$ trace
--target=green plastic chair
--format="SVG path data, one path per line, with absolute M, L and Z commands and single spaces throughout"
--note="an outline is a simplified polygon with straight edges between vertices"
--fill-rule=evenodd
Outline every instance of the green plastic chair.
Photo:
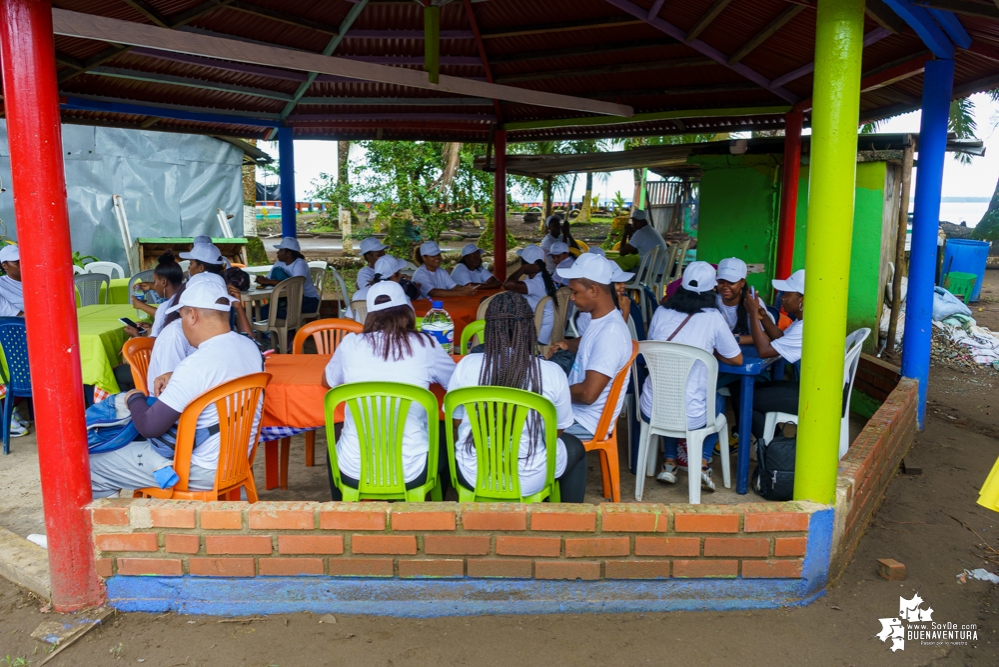
M 440 480 L 438 474 L 439 428 L 428 428 L 427 479 L 422 486 L 406 490 L 403 466 L 402 442 L 405 422 L 414 403 L 422 405 L 432 424 L 436 424 L 439 407 L 437 399 L 429 390 L 407 384 L 387 382 L 361 382 L 344 384 L 330 390 L 325 397 L 326 430 L 329 455 L 334 483 L 341 492 L 345 501 L 358 501 L 364 499 L 387 500 L 404 500 L 408 502 L 423 502 L 428 492 L 435 501 L 442 500 Z M 360 448 L 361 468 L 358 489 L 352 489 L 341 482 L 335 443 L 334 418 L 336 407 L 345 402 L 357 431 Z
M 978 277 L 976 274 L 961 272 L 949 272 L 944 279 L 944 288 L 951 292 L 955 296 L 962 299 L 965 303 L 969 303 Z
M 543 396 L 524 390 L 502 387 L 485 386 L 460 388 L 445 395 L 444 406 L 446 419 L 451 420 L 456 409 L 463 406 L 470 419 L 471 432 L 475 446 L 477 462 L 477 477 L 474 490 L 465 489 L 458 483 L 455 455 L 455 429 L 447 429 L 447 445 L 453 486 L 457 489 L 460 502 L 515 502 L 534 503 L 549 498 L 551 502 L 560 502 L 559 483 L 554 479 L 557 439 L 557 414 L 554 404 Z M 520 486 L 518 461 L 520 456 L 521 435 L 528 415 L 533 410 L 544 419 L 547 468 L 545 485 L 538 493 L 523 497 Z
M 485 319 L 481 320 L 476 320 L 466 325 L 462 332 L 460 340 L 460 354 L 464 355 L 468 354 L 468 345 L 472 337 L 478 335 L 481 343 L 483 340 L 483 334 L 485 326 Z

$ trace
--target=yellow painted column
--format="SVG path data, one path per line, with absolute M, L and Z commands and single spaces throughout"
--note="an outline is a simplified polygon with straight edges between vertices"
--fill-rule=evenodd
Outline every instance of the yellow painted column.
M 857 141 L 864 18 L 864 0 L 819 0 L 816 13 L 816 36 L 805 270 L 806 274 L 802 368 L 794 493 L 794 498 L 832 504 L 835 497 L 842 402 L 848 289 L 854 208 Z

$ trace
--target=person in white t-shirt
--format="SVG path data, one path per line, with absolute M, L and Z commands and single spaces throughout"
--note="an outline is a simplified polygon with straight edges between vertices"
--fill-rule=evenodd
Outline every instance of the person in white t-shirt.
M 578 338 L 559 342 L 549 349 L 550 356 L 559 350 L 567 350 L 575 353 L 575 358 L 568 376 L 575 422 L 566 432 L 576 436 L 585 442 L 595 437 L 606 438 L 610 433 L 595 433 L 609 395 L 613 379 L 630 361 L 633 346 L 630 333 L 616 306 L 612 283 L 614 274 L 607 260 L 595 254 L 585 253 L 579 256 L 571 268 L 557 271 L 560 276 L 569 279 L 573 300 L 577 309 L 592 316 L 584 333 Z M 614 409 L 610 430 L 615 425 L 625 398 L 625 392 L 621 391 Z
M 632 270 L 638 267 L 643 257 L 654 248 L 659 247 L 666 249 L 667 245 L 664 239 L 650 222 L 646 211 L 638 209 L 632 214 L 630 222 L 625 228 L 619 248 L 619 258 L 617 262 L 623 270 Z
M 546 223 L 547 234 L 541 241 L 540 246 L 546 257 L 550 254 L 550 250 L 553 243 L 561 241 L 562 218 L 558 215 L 552 215 L 547 218 Z
M 255 344 L 247 338 L 231 331 L 229 321 L 231 298 L 215 281 L 202 280 L 186 288 L 170 311 L 180 313 L 182 331 L 189 344 L 198 349 L 178 364 L 174 371 L 156 378 L 153 390 L 158 399 L 150 405 L 142 391 L 132 390 L 124 395 L 135 426 L 146 440 L 133 442 L 120 449 L 89 456 L 93 496 L 99 498 L 113 495 L 121 490 L 158 486 L 168 489 L 172 484 L 161 477 L 162 472 L 173 465 L 173 430 L 185 408 L 202 394 L 228 381 L 263 370 L 263 360 Z M 193 490 L 213 489 L 220 451 L 219 416 L 215 405 L 204 409 L 197 421 L 197 430 L 190 466 L 189 488 Z M 246 454 L 250 453 L 258 429 L 263 397 L 257 407 L 251 436 L 246 443 Z
M 452 271 L 450 276 L 456 284 L 461 286 L 468 285 L 476 285 L 483 289 L 494 289 L 501 286 L 499 282 L 483 263 L 482 256 L 483 250 L 473 243 L 469 243 L 462 248 L 461 258 Z
M 277 251 L 277 259 L 267 277 L 261 276 L 256 276 L 256 283 L 265 286 L 273 286 L 288 278 L 295 277 L 305 277 L 302 302 L 302 313 L 312 313 L 317 311 L 319 306 L 319 293 L 312 280 L 310 267 L 302 255 L 299 241 L 293 237 L 284 237 L 280 243 L 274 247 Z M 267 318 L 267 305 L 261 311 L 261 316 Z M 281 306 L 279 302 L 278 307 L 280 312 Z
M 157 378 L 167 373 L 172 373 L 182 361 L 192 354 L 197 349 L 191 346 L 184 334 L 181 321 L 177 319 L 164 326 L 156 338 L 150 358 L 147 371 L 147 382 L 146 393 L 150 396 L 156 396 L 154 387 Z
M 401 270 L 406 267 L 406 262 L 391 255 L 382 255 L 375 263 L 369 285 L 357 291 L 351 298 L 351 302 L 365 300 L 368 292 L 373 286 L 384 281 L 390 281 L 398 284 L 401 280 L 402 276 Z M 365 323 L 360 318 L 360 312 L 354 312 L 354 319 L 363 325 Z
M 557 241 L 550 246 L 548 258 L 553 269 L 553 280 L 560 286 L 568 286 L 568 280 L 560 277 L 554 271 L 558 269 L 568 269 L 573 265 L 575 258 L 570 254 L 568 244 L 562 241 Z
M 393 281 L 383 281 L 371 286 L 366 295 L 367 317 L 362 334 L 347 334 L 338 346 L 325 371 L 323 385 L 329 388 L 347 383 L 384 381 L 410 384 L 428 389 L 433 382 L 447 387 L 455 367 L 454 359 L 428 334 L 418 332 L 415 327 L 415 314 L 401 286 Z M 428 416 L 421 406 L 413 404 L 405 423 L 402 439 L 402 457 L 404 478 L 407 488 L 414 488 L 425 483 L 427 478 L 428 428 L 438 428 L 438 415 Z M 355 489 L 362 474 L 359 438 L 351 412 L 347 409 L 341 434 L 335 443 L 341 482 Z M 449 484 L 446 445 L 443 436 L 440 441 L 439 474 L 445 493 Z M 342 495 L 332 482 L 332 469 L 330 470 L 331 490 L 334 500 L 342 500 Z
M 654 315 L 650 323 L 648 339 L 667 341 L 696 347 L 711 353 L 724 364 L 739 365 L 743 362 L 742 352 L 715 303 L 716 276 L 714 268 L 706 262 L 698 261 L 687 266 L 683 273 L 681 286 Z M 687 425 L 690 430 L 703 428 L 707 421 L 707 410 L 719 408 L 716 396 L 707 396 L 707 367 L 699 361 L 694 363 L 687 380 L 685 402 Z M 664 461 L 656 480 L 671 484 L 677 481 L 677 454 L 679 439 L 666 437 Z M 703 445 L 701 475 L 702 488 L 715 491 L 710 465 L 717 434 L 706 437 Z M 641 393 L 641 409 L 644 420 L 648 421 L 654 405 L 652 379 L 647 377 Z
M 538 335 L 539 342 L 546 345 L 550 342 L 558 296 L 557 291 L 559 287 L 546 267 L 544 253 L 540 247 L 532 244 L 516 252 L 523 262 L 519 268 L 509 276 L 504 286 L 506 290 L 516 292 L 525 296 L 532 309 L 537 309 L 539 303 L 546 295 L 552 298 L 544 307 L 541 326 Z M 525 280 L 519 280 L 523 275 Z
M 357 277 L 356 283 L 359 290 L 369 286 L 375 273 L 375 264 L 380 257 L 384 256 L 388 246 L 383 244 L 377 239 L 372 236 L 361 241 L 360 246 L 360 252 L 367 265 L 359 270 Z
M 485 315 L 484 352 L 466 355 L 458 364 L 448 386 L 448 391 L 477 386 L 501 386 L 531 391 L 549 399 L 555 405 L 559 438 L 556 444 L 554 476 L 560 483 L 561 502 L 583 502 L 587 474 L 585 449 L 579 439 L 562 431 L 573 424 L 571 397 L 566 376 L 557 364 L 541 359 L 536 353 L 536 335 L 533 310 L 524 297 L 513 292 L 502 292 L 490 301 Z M 522 495 L 527 496 L 539 492 L 545 484 L 547 465 L 543 419 L 533 418 L 525 422 L 518 453 L 518 469 Z M 455 412 L 458 428 L 455 446 L 456 473 L 460 486 L 474 490 L 477 473 L 476 446 L 471 436 L 471 426 L 463 408 Z
M 440 247 L 433 241 L 425 241 L 418 249 L 416 258 L 420 266 L 414 273 L 412 281 L 419 286 L 421 296 L 427 298 L 440 299 L 448 297 L 473 295 L 477 293 L 477 285 L 458 285 L 446 271 L 440 268 L 442 259 Z
M 15 316 L 22 315 L 24 310 L 24 302 L 19 261 L 19 249 L 17 245 L 9 244 L 0 248 L 0 266 L 3 270 L 3 275 L 0 275 L 0 316 Z
M 750 291 L 746 283 L 747 271 L 747 266 L 744 261 L 735 257 L 720 260 L 717 270 L 717 285 L 716 305 L 734 336 L 736 336 L 740 345 L 747 345 L 753 343 L 749 328 L 749 320 L 747 310 L 743 303 L 745 293 Z M 757 298 L 759 308 L 764 306 L 763 301 Z M 768 312 L 768 318 L 772 321 L 772 317 Z
M 153 270 L 154 278 L 152 283 L 137 283 L 145 291 L 153 290 L 163 300 L 156 308 L 133 295 L 130 295 L 132 306 L 153 316 L 153 323 L 148 335 L 155 338 L 162 330 L 167 309 L 176 303 L 173 298 L 181 289 L 183 285 L 183 271 L 172 252 L 168 250 L 158 258 L 157 266 Z M 134 338 L 143 334 L 134 327 L 126 326 L 125 331 L 130 336 Z

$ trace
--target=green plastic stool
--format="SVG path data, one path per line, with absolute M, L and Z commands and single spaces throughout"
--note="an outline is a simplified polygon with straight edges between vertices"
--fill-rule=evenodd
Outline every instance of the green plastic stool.
M 951 292 L 955 296 L 961 299 L 966 303 L 969 303 L 976 282 L 978 278 L 976 274 L 961 272 L 949 272 L 944 279 L 944 288 Z

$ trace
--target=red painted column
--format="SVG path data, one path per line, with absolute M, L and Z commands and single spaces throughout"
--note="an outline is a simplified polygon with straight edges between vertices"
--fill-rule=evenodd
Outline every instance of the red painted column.
M 497 130 L 494 134 L 495 161 L 494 184 L 494 252 L 495 261 L 494 274 L 500 282 L 506 281 L 506 235 L 507 231 L 506 222 L 506 130 Z
M 52 601 L 56 611 L 68 612 L 101 604 L 106 597 L 96 574 L 90 516 L 83 508 L 92 500 L 84 412 L 78 329 L 71 264 L 71 247 L 57 90 L 55 54 L 50 0 L 0 0 L 0 54 L 5 108 L 24 295 L 33 398 L 50 569 Z
M 795 231 L 801 152 L 801 135 L 803 120 L 803 111 L 791 111 L 786 114 L 781 200 L 779 223 L 777 258 L 774 276 L 778 279 L 784 279 L 791 275 L 795 241 Z

